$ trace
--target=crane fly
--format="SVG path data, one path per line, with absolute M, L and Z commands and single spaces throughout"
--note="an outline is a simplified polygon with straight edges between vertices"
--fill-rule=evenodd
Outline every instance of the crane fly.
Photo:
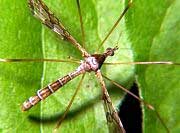
M 106 88 L 105 82 L 104 82 L 103 78 L 109 80 L 113 84 L 119 88 L 120 88 L 131 95 L 137 99 L 150 109 L 156 112 L 156 114 L 167 132 L 169 132 L 169 130 L 165 123 L 159 114 L 154 107 L 150 104 L 146 102 L 130 92 L 122 86 L 105 75 L 101 73 L 100 69 L 103 64 L 110 65 L 116 65 L 123 64 L 122 62 L 104 63 L 104 62 L 108 56 L 115 56 L 118 50 L 117 46 L 108 47 L 103 53 L 99 53 L 99 51 L 104 43 L 112 33 L 124 15 L 128 10 L 132 3 L 130 1 L 120 16 L 118 20 L 111 29 L 108 33 L 105 38 L 100 44 L 97 48 L 97 53 L 91 55 L 86 49 L 86 43 L 85 32 L 83 26 L 83 22 L 81 12 L 80 4 L 78 0 L 77 1 L 78 8 L 78 12 L 80 17 L 81 30 L 82 34 L 82 45 L 78 42 L 58 19 L 50 10 L 42 0 L 30 0 L 28 1 L 31 11 L 35 17 L 41 20 L 44 25 L 45 25 L 53 31 L 64 40 L 74 45 L 79 51 L 84 59 L 80 61 L 73 59 L 66 60 L 46 59 L 1 59 L 0 61 L 3 62 L 44 62 L 48 61 L 53 62 L 62 62 L 75 63 L 79 65 L 75 70 L 60 78 L 54 82 L 48 85 L 42 89 L 38 90 L 36 94 L 24 102 L 22 106 L 23 112 L 28 110 L 38 103 L 43 100 L 73 79 L 80 75 L 83 75 L 73 96 L 68 105 L 65 112 L 62 117 L 57 124 L 56 128 L 58 128 L 67 114 L 71 106 L 76 95 L 79 90 L 86 73 L 95 72 L 96 77 L 98 80 L 102 89 L 102 98 L 105 112 L 108 123 L 113 123 L 117 128 L 118 132 L 125 132 L 123 125 L 119 117 Z M 146 65 L 155 64 L 175 65 L 179 65 L 178 63 L 174 63 L 170 61 L 152 61 L 150 62 L 127 62 L 124 64 L 142 64 Z

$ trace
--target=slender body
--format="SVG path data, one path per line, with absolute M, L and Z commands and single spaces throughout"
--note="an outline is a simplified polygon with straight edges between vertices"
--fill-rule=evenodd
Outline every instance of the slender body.
M 100 69 L 107 56 L 111 56 L 114 55 L 114 51 L 117 50 L 117 47 L 113 48 L 108 48 L 105 53 L 101 54 L 96 54 L 89 56 L 91 57 L 86 57 L 84 61 L 82 61 L 80 65 L 74 72 L 70 73 L 63 77 L 50 84 L 44 88 L 39 90 L 38 90 L 36 95 L 31 97 L 26 101 L 24 102 L 22 106 L 22 110 L 25 111 L 29 110 L 31 107 L 35 105 L 42 100 L 46 99 L 49 96 L 60 88 L 73 79 L 81 74 L 86 73 L 84 72 L 89 72 L 93 71 L 95 72 L 99 69 Z
M 49 96 L 63 86 L 71 80 L 81 74 L 85 72 L 82 70 L 77 70 L 57 80 L 44 88 L 40 90 L 38 90 L 36 95 L 31 97 L 26 101 L 23 103 L 22 110 L 24 111 L 28 110 L 33 106 L 35 105 L 42 100 L 46 99 Z
M 84 36 L 85 36 L 83 27 L 83 23 L 81 13 L 79 0 L 77 0 L 78 10 L 78 11 L 80 18 L 81 27 L 82 35 L 83 40 L 82 38 L 83 45 L 81 46 L 78 42 L 66 29 L 63 25 L 54 14 L 53 14 L 42 0 L 28 0 L 28 3 L 31 10 L 34 16 L 40 20 L 40 21 L 54 32 L 58 34 L 62 39 L 67 41 L 69 42 L 77 48 L 84 58 L 84 61 L 82 61 L 79 67 L 74 71 L 61 78 L 50 84 L 44 88 L 37 91 L 36 95 L 31 97 L 26 101 L 23 103 L 22 108 L 23 111 L 29 110 L 32 107 L 49 96 L 70 81 L 76 77 L 82 74 L 83 74 L 82 78 L 64 114 L 62 118 L 58 123 L 57 128 L 61 125 L 60 124 L 65 117 L 72 104 L 73 101 L 79 89 L 85 74 L 83 73 L 90 72 L 95 72 L 95 74 L 100 83 L 102 91 L 102 99 L 104 102 L 104 109 L 106 112 L 106 117 L 108 122 L 112 122 L 116 124 L 119 129 L 118 131 L 121 132 L 125 133 L 125 129 L 124 129 L 116 110 L 115 109 L 109 95 L 104 82 L 103 77 L 110 81 L 112 83 L 137 99 L 142 103 L 155 112 L 160 121 L 165 128 L 168 133 L 170 131 L 159 114 L 154 107 L 138 97 L 119 84 L 103 75 L 101 73 L 100 69 L 104 62 L 107 56 L 113 56 L 114 52 L 117 48 L 118 47 L 113 48 L 109 48 L 102 54 L 98 54 L 90 55 L 86 50 L 84 47 L 85 41 Z M 45 61 L 64 62 L 68 62 L 67 60 L 49 59 L 0 59 L 0 62 L 40 62 Z M 146 64 L 144 65 L 153 64 L 161 64 L 176 65 L 180 65 L 179 63 L 176 63 L 168 61 L 158 61 L 154 62 L 128 62 L 124 63 L 120 62 L 110 63 L 105 63 L 109 65 L 122 64 Z M 98 50 L 101 48 L 104 43 L 114 30 L 120 21 L 131 5 L 132 3 L 130 0 L 128 4 L 116 22 L 101 43 L 98 48 Z
M 105 60 L 108 56 L 112 56 L 114 55 L 114 51 L 117 50 L 117 47 L 113 48 L 107 48 L 105 52 L 101 54 L 94 54 L 92 55 L 87 52 L 85 48 L 81 46 L 75 38 L 70 34 L 59 20 L 55 16 L 49 9 L 46 5 L 42 0 L 28 0 L 28 3 L 31 10 L 34 16 L 40 20 L 41 20 L 44 25 L 45 25 L 60 36 L 63 40 L 65 40 L 69 42 L 77 48 L 81 53 L 84 58 L 84 61 L 82 61 L 79 67 L 73 72 L 56 81 L 44 88 L 40 90 L 38 90 L 36 95 L 32 97 L 31 97 L 26 101 L 24 102 L 22 106 L 22 110 L 26 111 L 39 102 L 44 99 L 63 86 L 68 82 L 79 75 L 84 73 L 87 72 L 95 72 L 97 78 L 100 82 L 103 95 L 104 107 L 106 111 L 107 117 L 107 121 L 112 122 L 112 121 L 109 121 L 109 118 L 113 120 L 113 121 L 116 125 L 119 129 L 118 133 L 119 132 L 125 133 L 125 131 L 122 124 L 117 112 L 114 107 L 104 84 L 102 76 L 100 69 L 103 64 Z M 61 122 L 72 104 L 74 98 L 78 89 L 77 89 L 66 110 L 61 120 L 60 120 L 57 125 L 57 129 L 59 127 Z M 77 0 L 77 6 L 78 4 L 80 18 L 82 35 L 84 35 L 83 32 L 84 32 L 82 22 L 80 6 L 79 1 Z M 128 5 L 126 8 L 119 18 L 117 22 L 118 23 L 121 19 L 122 17 L 127 11 L 131 4 L 131 2 L 130 1 Z M 108 35 L 105 39 L 101 45 L 104 43 L 108 36 L 112 33 L 113 29 L 118 25 L 116 23 L 112 28 Z
M 42 89 L 38 90 L 35 96 L 30 97 L 27 101 L 23 102 L 22 109 L 24 111 L 28 110 L 42 100 L 46 99 L 49 96 L 70 81 L 79 75 L 83 74 L 82 78 L 73 96 L 66 109 L 62 118 L 58 123 L 56 127 L 57 128 L 59 127 L 62 121 L 65 117 L 72 104 L 75 97 L 79 89 L 83 79 L 86 72 L 94 72 L 101 85 L 102 93 L 102 99 L 104 102 L 104 109 L 106 113 L 107 122 L 112 122 L 116 124 L 119 130 L 117 131 L 120 132 L 125 133 L 125 129 L 124 129 L 116 110 L 115 109 L 109 95 L 104 82 L 103 77 L 110 81 L 112 83 L 126 92 L 131 95 L 145 105 L 150 109 L 155 112 L 156 115 L 168 133 L 169 129 L 155 108 L 129 91 L 125 88 L 114 81 L 108 78 L 101 73 L 100 69 L 104 62 L 107 56 L 112 56 L 117 48 L 108 48 L 105 53 L 101 54 L 97 54 L 91 55 L 86 51 L 85 46 L 85 38 L 84 40 L 85 33 L 83 27 L 83 21 L 81 13 L 79 0 L 77 0 L 78 11 L 80 18 L 81 29 L 82 35 L 82 47 L 78 42 L 67 30 L 64 26 L 58 19 L 49 9 L 46 5 L 42 0 L 28 0 L 29 6 L 34 16 L 40 20 L 43 24 L 49 28 L 63 39 L 69 42 L 79 50 L 84 58 L 79 67 L 74 71 L 61 78 Z M 0 59 L 0 62 L 40 62 L 44 61 L 63 62 L 68 62 L 67 60 L 51 59 Z M 115 23 L 111 29 L 103 40 L 99 46 L 97 51 L 102 47 L 104 43 L 108 38 L 114 30 L 131 5 L 132 5 L 132 1 L 130 0 L 128 4 Z M 180 63 L 176 63 L 168 61 L 153 61 L 149 62 L 131 62 L 121 63 L 123 62 L 105 63 L 109 65 L 124 64 L 146 64 L 144 65 L 153 64 L 159 64 L 176 65 L 180 65 Z

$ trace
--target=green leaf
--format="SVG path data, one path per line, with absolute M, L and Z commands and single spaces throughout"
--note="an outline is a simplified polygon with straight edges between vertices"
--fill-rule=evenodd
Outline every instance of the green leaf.
M 3 132 L 51 132 L 55 126 L 57 121 L 62 115 L 78 84 L 80 77 L 73 80 L 52 96 L 31 109 L 30 111 L 23 113 L 20 109 L 23 102 L 32 95 L 35 95 L 37 90 L 57 79 L 75 70 L 78 66 L 77 64 L 65 63 L 24 63 L 20 62 L 12 63 L 4 63 L 0 62 L 0 88 L 1 96 L 0 125 L 0 129 Z M 61 40 L 57 35 L 44 26 L 32 16 L 28 8 L 26 0 L 12 2 L 10 1 L 0 1 L 1 10 L 0 19 L 1 24 L 0 29 L 1 34 L 0 39 L 0 58 L 42 58 L 67 59 L 69 55 L 74 58 L 81 59 L 81 55 L 76 48 L 69 43 Z M 85 79 L 71 109 L 59 130 L 63 132 L 109 132 L 101 99 L 101 88 L 95 78 L 94 73 L 86 74 Z M 86 38 L 86 47 L 90 53 L 94 53 L 101 41 L 106 35 L 115 22 L 123 8 L 123 3 L 108 1 L 81 1 L 82 12 Z M 54 1 L 46 0 L 46 3 L 73 36 L 81 43 L 81 33 L 77 7 L 75 1 L 71 0 L 63 1 Z M 120 61 L 131 61 L 132 53 L 130 47 L 130 43 L 127 38 L 124 22 L 123 20 L 121 24 L 114 32 L 107 41 L 103 49 L 119 45 L 121 49 L 116 54 L 113 58 L 109 58 L 107 62 Z M 112 79 L 117 81 L 122 84 L 130 86 L 132 81 L 133 67 L 129 66 L 106 66 L 101 69 L 106 75 Z M 116 89 L 109 83 L 107 83 L 107 87 L 111 93 L 111 96 L 117 105 L 121 96 L 120 89 Z M 119 40 L 119 34 L 123 32 Z
M 23 113 L 20 109 L 21 105 L 26 99 L 35 94 L 36 91 L 44 86 L 76 69 L 78 65 L 67 63 L 6 63 L 0 62 L 0 97 L 1 103 L 0 118 L 0 131 L 5 132 L 51 132 L 55 126 L 57 121 L 63 113 L 77 86 L 80 78 L 75 79 L 69 83 L 47 99 L 27 112 Z M 132 8 L 128 11 L 126 23 L 122 20 L 120 24 L 106 42 L 103 48 L 112 47 L 116 45 L 120 47 L 119 51 L 113 57 L 108 59 L 107 62 L 115 62 L 119 61 L 126 62 L 132 60 L 131 43 L 134 51 L 134 57 L 136 61 L 169 61 L 180 62 L 179 54 L 180 48 L 179 41 L 179 15 L 178 9 L 180 6 L 179 0 L 169 1 L 162 1 L 134 1 Z M 26 0 L 20 1 L 0 1 L 1 12 L 0 15 L 0 58 L 42 58 L 67 59 L 67 55 L 78 59 L 82 59 L 80 53 L 70 43 L 63 41 L 54 33 L 40 24 L 31 14 L 28 8 Z M 178 91 L 180 87 L 178 80 L 180 73 L 178 66 L 152 65 L 147 66 L 136 66 L 137 81 L 141 89 L 142 97 L 148 102 L 154 105 L 171 132 L 179 132 L 179 102 Z M 107 126 L 106 121 L 105 114 L 101 100 L 101 89 L 93 74 L 86 74 L 85 79 L 71 109 L 59 130 L 62 132 L 110 132 Z M 123 8 L 124 4 L 119 2 L 110 0 L 106 1 L 84 1 L 79 4 L 81 4 L 83 19 L 85 30 L 86 47 L 90 53 L 94 53 L 101 42 L 115 22 Z M 76 3 L 72 0 L 60 1 L 54 1 L 46 0 L 46 3 L 73 36 L 81 43 L 81 33 L 79 20 Z M 133 66 L 125 66 L 103 66 L 102 71 L 110 78 L 125 86 L 130 86 L 133 79 Z M 155 114 L 145 108 L 144 113 L 144 125 L 143 123 L 144 132 L 164 132 L 165 130 Z M 107 82 L 107 87 L 116 106 L 121 95 L 113 85 Z M 105 51 L 102 48 L 101 52 Z M 119 40 L 119 34 L 121 35 Z
M 162 0 L 158 1 L 134 1 L 133 8 L 129 13 L 127 20 L 127 27 L 130 39 L 133 44 L 133 47 L 135 51 L 135 61 L 167 61 L 180 62 L 180 42 L 179 38 L 180 34 L 179 30 L 180 24 L 180 15 L 179 11 L 180 5 L 180 1 L 176 0 L 171 1 L 169 0 Z M 171 65 L 172 66 L 164 65 L 153 65 L 145 67 L 139 66 L 136 67 L 137 77 L 138 84 L 141 89 L 141 93 L 144 100 L 152 104 L 156 109 L 165 123 L 168 128 L 171 132 L 180 132 L 180 119 L 179 109 L 180 99 L 179 97 L 180 85 L 179 81 L 180 77 L 180 71 L 179 66 Z M 144 132 L 165 132 L 164 128 L 154 113 L 146 108 L 144 109 L 143 124 L 143 128 Z

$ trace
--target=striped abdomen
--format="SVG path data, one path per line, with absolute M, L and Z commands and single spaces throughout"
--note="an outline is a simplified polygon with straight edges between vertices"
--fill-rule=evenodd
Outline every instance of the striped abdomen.
M 79 70 L 75 71 L 67 75 L 62 78 L 61 78 L 54 82 L 44 88 L 40 90 L 38 90 L 36 95 L 31 97 L 26 101 L 23 103 L 22 108 L 23 111 L 29 110 L 31 107 L 35 105 L 42 100 L 43 100 L 63 86 L 68 82 L 79 75 L 85 72 L 83 71 L 77 71 Z

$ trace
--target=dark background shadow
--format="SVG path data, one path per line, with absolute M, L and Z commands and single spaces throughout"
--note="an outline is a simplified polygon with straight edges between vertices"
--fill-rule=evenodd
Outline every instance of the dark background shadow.
M 123 124 L 124 127 L 126 131 L 126 133 L 142 133 L 142 114 L 141 103 L 136 99 L 130 95 L 128 94 L 126 94 L 121 104 L 120 106 L 119 104 L 119 111 L 120 109 L 119 115 Z M 133 93 L 139 97 L 139 93 L 138 88 L 136 83 L 134 83 L 130 90 Z

